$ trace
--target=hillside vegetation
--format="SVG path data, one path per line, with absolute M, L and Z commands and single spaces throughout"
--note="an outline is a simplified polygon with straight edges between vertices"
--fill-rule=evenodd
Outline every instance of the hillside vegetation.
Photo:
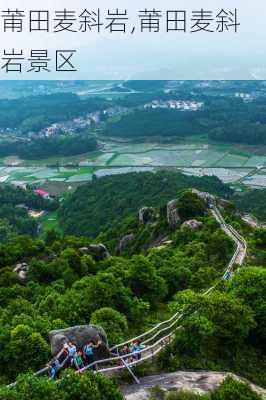
M 187 188 L 194 187 L 203 191 L 209 191 L 220 196 L 226 197 L 230 196 L 232 192 L 230 188 L 225 185 L 216 177 L 204 177 L 200 178 L 187 176 L 177 172 L 164 170 L 153 173 L 139 173 L 125 174 L 117 176 L 110 176 L 98 179 L 94 179 L 92 182 L 77 189 L 77 191 L 65 201 L 59 211 L 60 223 L 64 231 L 68 234 L 73 234 L 94 237 L 106 229 L 111 228 L 116 223 L 136 212 L 143 206 L 154 206 L 159 207 L 176 197 L 178 192 Z
M 37 221 L 30 217 L 28 213 L 28 209 L 52 211 L 58 206 L 57 201 L 49 201 L 38 196 L 31 190 L 25 190 L 6 185 L 0 187 L 0 243 L 8 240 L 16 236 L 16 235 L 25 234 L 33 236 L 37 236 L 38 230 L 38 225 Z
M 261 266 L 255 263 L 257 250 L 265 247 L 265 235 L 243 227 L 250 243 L 250 259 L 254 263 L 244 267 L 228 282 L 222 281 L 209 296 L 201 295 L 206 289 L 218 282 L 234 250 L 233 243 L 210 214 L 206 203 L 196 192 L 184 189 L 191 179 L 178 174 L 159 173 L 135 175 L 129 180 L 127 176 L 101 180 L 104 188 L 100 199 L 102 207 L 113 207 L 109 221 L 107 215 L 105 223 L 113 229 L 105 232 L 101 224 L 101 235 L 97 240 L 108 246 L 110 252 L 98 253 L 91 251 L 92 240 L 81 235 L 60 237 L 55 231 L 49 231 L 44 241 L 24 236 L 14 236 L 0 245 L 0 321 L 1 327 L 0 344 L 2 361 L 0 365 L 0 382 L 5 384 L 18 378 L 18 386 L 12 391 L 4 386 L 0 387 L 0 400 L 38 400 L 52 397 L 64 400 L 90 398 L 97 400 L 121 400 L 121 394 L 116 385 L 107 378 L 86 374 L 81 377 L 68 371 L 62 372 L 62 378 L 56 385 L 53 381 L 26 374 L 44 367 L 51 356 L 48 335 L 50 330 L 91 323 L 100 324 L 107 333 L 110 344 L 115 344 L 146 330 L 168 317 L 178 310 L 185 310 L 182 322 L 183 329 L 178 330 L 174 341 L 167 347 L 153 366 L 157 371 L 166 370 L 172 371 L 180 368 L 228 370 L 233 371 L 261 385 L 266 385 L 266 377 L 264 347 L 266 337 L 265 310 L 266 275 L 264 253 L 260 252 Z M 127 201 L 137 201 L 137 196 L 142 196 L 138 204 L 150 200 L 154 207 L 139 211 L 133 202 L 127 209 L 127 218 L 123 219 L 121 209 L 113 206 L 126 194 Z M 210 186 L 214 191 L 229 195 L 231 191 L 218 180 L 209 178 L 199 179 L 193 178 L 192 182 L 205 189 Z M 232 383 L 216 395 L 223 399 L 241 399 L 241 389 Z M 242 229 L 241 222 L 230 207 L 223 210 L 226 219 Z M 117 253 L 117 246 L 125 235 L 132 233 L 133 228 L 134 238 L 124 250 Z M 174 202 L 176 220 L 169 219 L 169 207 L 166 203 L 173 199 L 179 199 Z M 84 202 L 92 186 L 96 185 L 98 199 L 101 184 L 95 180 L 92 185 L 85 188 Z M 26 267 L 25 276 L 17 274 L 15 267 L 22 262 Z M 198 222 L 195 228 L 185 223 L 192 218 Z M 177 188 L 173 194 L 168 187 L 175 183 Z M 16 196 L 10 192 L 14 205 L 21 193 Z M 82 228 L 82 222 L 76 221 L 72 223 Z M 89 222 L 94 220 L 92 210 Z
M 105 128 L 103 133 L 108 136 L 129 138 L 133 139 L 137 137 L 145 138 L 154 137 L 158 137 L 162 140 L 168 137 L 174 138 L 205 134 L 211 140 L 228 143 L 244 143 L 252 145 L 262 144 L 266 144 L 266 125 L 265 114 L 266 108 L 264 99 L 260 98 L 256 99 L 251 102 L 243 102 L 242 99 L 234 98 L 234 93 L 227 97 L 219 96 L 216 94 L 209 96 L 202 92 L 192 95 L 188 92 L 182 92 L 182 96 L 178 91 L 170 96 L 163 93 L 154 95 L 153 99 L 168 100 L 166 99 L 177 100 L 181 99 L 199 101 L 204 103 L 204 107 L 197 112 L 158 108 L 145 110 L 140 108 L 131 113 L 123 116 L 118 121 L 110 121 Z M 140 102 L 141 98 L 139 94 L 129 96 L 132 104 L 135 98 Z M 143 97 L 142 105 L 144 105 L 145 97 Z M 123 103 L 127 104 L 124 98 Z
M 263 221 L 266 221 L 266 189 L 262 189 L 264 190 L 255 190 L 249 191 L 245 193 L 242 195 L 236 197 L 236 201 L 235 201 L 238 208 L 243 212 L 252 213 L 254 216 Z
M 69 120 L 78 116 L 82 116 L 94 111 L 101 110 L 105 107 L 107 103 L 106 100 L 92 98 L 83 100 L 77 95 L 70 93 L 57 93 L 59 94 L 32 96 L 23 98 L 23 102 L 21 99 L 7 100 L 0 100 L 0 123 L 1 127 L 10 129 L 19 128 L 22 132 L 27 133 L 32 131 L 36 132 L 48 126 L 53 123 L 63 121 Z
M 265 269 L 254 266 L 244 269 L 228 284 L 223 284 L 208 297 L 202 297 L 201 292 L 212 285 L 223 273 L 225 267 L 233 252 L 233 244 L 210 215 L 194 193 L 185 191 L 180 197 L 177 206 L 182 218 L 196 218 L 202 224 L 196 229 L 182 227 L 182 220 L 174 227 L 169 227 L 169 222 L 159 208 L 155 208 L 156 220 L 135 221 L 139 226 L 137 239 L 138 245 L 124 255 L 97 257 L 84 249 L 89 248 L 91 243 L 89 239 L 74 236 L 61 238 L 53 231 L 48 234 L 45 242 L 27 237 L 17 237 L 0 246 L 0 321 L 2 328 L 0 343 L 2 350 L 2 362 L 0 366 L 0 375 L 3 382 L 12 381 L 18 374 L 43 367 L 49 358 L 48 334 L 49 330 L 94 322 L 104 327 L 111 343 L 116 343 L 143 331 L 183 306 L 196 306 L 198 311 L 184 320 L 184 330 L 178 331 L 175 342 L 161 355 L 158 368 L 175 369 L 180 367 L 228 369 L 238 372 L 259 384 L 265 384 L 264 358 L 261 354 L 265 340 L 265 288 L 266 280 Z M 26 280 L 22 281 L 12 268 L 19 262 L 28 264 Z M 168 244 L 151 246 L 151 235 L 168 235 Z M 253 236 L 254 248 L 258 239 Z
M 93 136 L 88 133 L 88 134 L 66 136 L 68 135 L 59 135 L 55 137 L 43 138 L 36 139 L 33 141 L 21 141 L 11 142 L 13 141 L 0 142 L 0 157 L 7 157 L 15 154 L 20 157 L 28 160 L 32 159 L 37 160 L 41 158 L 50 157 L 51 155 L 66 156 L 80 154 L 95 151 L 98 147 L 97 140 Z
M 108 124 L 103 134 L 114 137 L 114 136 L 131 138 L 146 137 L 157 137 L 162 136 L 163 131 L 163 137 L 171 136 L 178 137 L 190 136 L 193 134 L 201 134 L 205 133 L 205 127 L 198 124 L 196 116 L 188 112 L 178 112 L 174 110 L 158 110 L 154 110 L 138 111 L 123 117 L 117 122 Z

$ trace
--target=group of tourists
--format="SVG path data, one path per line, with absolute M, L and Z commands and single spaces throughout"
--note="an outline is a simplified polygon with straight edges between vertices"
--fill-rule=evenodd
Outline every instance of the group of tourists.
M 83 368 L 88 367 L 94 370 L 95 368 L 94 362 L 97 349 L 102 345 L 102 341 L 99 340 L 96 345 L 91 341 L 84 345 L 82 349 L 77 349 L 77 347 L 74 343 L 70 342 L 65 343 L 63 347 L 60 351 L 47 365 L 50 377 L 53 379 L 57 378 L 61 370 L 67 368 L 73 368 L 77 371 L 81 371 Z M 122 360 L 126 363 L 131 363 L 137 360 L 141 359 L 142 352 L 146 346 L 139 341 L 136 341 L 130 345 L 125 345 L 118 353 Z
M 232 275 L 231 271 L 226 271 L 226 273 L 224 275 L 224 280 L 228 280 L 227 281 L 231 279 L 231 275 Z
M 94 363 L 95 359 L 95 351 L 101 346 L 102 342 L 98 340 L 98 344 L 94 344 L 93 342 L 89 342 L 83 346 L 82 350 L 78 350 L 76 345 L 74 343 L 70 342 L 65 343 L 63 347 L 57 355 L 49 362 L 47 366 L 49 370 L 49 374 L 52 379 L 56 379 L 60 371 L 65 368 L 73 368 L 78 371 L 82 370 L 85 367 L 90 365 Z M 94 370 L 94 364 L 90 367 Z
M 129 363 L 133 362 L 137 360 L 140 360 L 142 355 L 142 351 L 145 349 L 145 345 L 139 341 L 135 341 L 135 342 L 128 345 L 127 344 L 120 350 L 119 355 L 122 356 L 123 356 L 123 358 L 124 362 Z M 129 355 L 129 357 L 124 357 L 126 355 Z

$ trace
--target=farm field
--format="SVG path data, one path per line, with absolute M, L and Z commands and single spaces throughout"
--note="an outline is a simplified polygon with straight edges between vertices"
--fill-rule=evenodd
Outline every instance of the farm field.
M 265 188 L 266 186 L 266 169 L 264 169 L 257 173 L 251 176 L 246 177 L 243 181 L 244 184 L 250 187 L 255 188 Z
M 110 140 L 102 144 L 102 150 L 94 153 L 85 154 L 73 157 L 67 157 L 59 158 L 53 157 L 44 160 L 28 161 L 21 160 L 16 157 L 0 160 L 0 184 L 11 183 L 19 186 L 28 185 L 45 186 L 48 190 L 52 187 L 52 192 L 58 194 L 67 190 L 71 190 L 79 185 L 92 180 L 93 174 L 98 178 L 103 176 L 138 171 L 152 170 L 163 167 L 172 168 L 177 168 L 187 174 L 202 176 L 203 175 L 216 175 L 227 184 L 236 184 L 241 183 L 248 186 L 266 187 L 266 162 L 266 155 L 257 155 L 245 148 L 245 151 L 240 151 L 229 145 L 215 145 L 203 143 L 174 144 L 117 142 Z
M 236 169 L 216 168 L 185 168 L 182 172 L 188 175 L 201 176 L 202 176 L 206 175 L 211 176 L 215 175 L 225 183 L 235 183 L 241 179 L 245 178 L 252 170 L 250 169 Z
M 40 221 L 41 225 L 41 236 L 45 237 L 46 233 L 51 230 L 56 228 L 58 232 L 59 231 L 60 233 L 60 227 L 58 224 L 58 217 L 56 212 L 48 212 L 50 213 L 46 213 L 45 216 L 41 217 Z

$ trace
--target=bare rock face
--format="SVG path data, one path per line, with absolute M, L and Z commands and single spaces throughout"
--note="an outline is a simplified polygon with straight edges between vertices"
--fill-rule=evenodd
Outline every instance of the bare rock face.
M 95 345 L 99 340 L 103 343 L 99 351 L 105 350 L 106 353 L 108 353 L 108 343 L 107 336 L 104 330 L 100 327 L 93 325 L 82 325 L 64 329 L 51 331 L 49 333 L 49 339 L 51 346 L 51 351 L 52 355 L 57 355 L 62 348 L 64 344 L 70 341 L 76 345 L 79 350 L 87 343 L 92 341 Z
M 125 386 L 122 390 L 126 400 L 149 400 L 151 397 L 151 389 L 155 387 L 159 387 L 164 391 L 169 391 L 187 390 L 201 394 L 207 393 L 214 390 L 219 387 L 227 376 L 230 376 L 239 381 L 247 383 L 246 379 L 240 377 L 230 373 L 206 371 L 179 371 L 174 373 L 149 376 L 140 378 L 140 384 L 134 384 Z M 264 399 L 266 395 L 266 390 L 250 383 L 251 388 Z
M 186 221 L 182 224 L 181 228 L 183 229 L 184 228 L 189 228 L 194 230 L 201 229 L 203 227 L 203 223 L 199 221 L 195 220 L 197 219 L 194 219 Z
M 135 239 L 135 235 L 133 234 L 129 234 L 125 236 L 120 240 L 119 244 L 118 249 L 119 254 L 122 254 L 123 252 L 131 242 Z
M 144 225 L 145 225 L 148 223 L 154 222 L 156 215 L 156 210 L 152 207 L 144 207 L 139 210 L 139 222 Z
M 83 248 L 79 248 L 79 251 L 84 254 L 88 254 L 89 250 L 89 248 L 87 247 L 81 247 Z
M 159 249 L 159 250 L 168 246 L 172 244 L 174 242 L 170 240 L 169 239 L 167 236 L 161 235 L 152 241 L 149 245 L 149 249 Z
M 174 199 L 176 200 L 171 200 L 167 205 L 167 220 L 170 227 L 170 228 L 175 229 L 178 225 L 179 224 L 181 219 L 180 218 L 178 210 L 178 200 Z
M 18 276 L 21 281 L 25 281 L 27 279 L 27 275 L 29 268 L 28 264 L 26 263 L 18 263 L 14 268 L 13 270 Z
M 192 193 L 196 194 L 200 199 L 201 199 L 208 205 L 215 201 L 215 196 L 214 196 L 207 192 L 202 192 L 196 189 L 192 189 Z
M 111 256 L 108 250 L 104 244 L 100 243 L 101 244 L 92 244 L 87 247 L 83 247 L 79 249 L 80 252 L 84 254 L 88 254 L 95 258 L 97 262 L 98 261 L 103 260 L 107 258 L 111 257 Z

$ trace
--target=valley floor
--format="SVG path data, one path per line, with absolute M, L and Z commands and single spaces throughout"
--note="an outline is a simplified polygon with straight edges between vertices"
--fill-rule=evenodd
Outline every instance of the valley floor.
M 151 171 L 160 168 L 178 169 L 186 174 L 195 176 L 214 175 L 220 178 L 223 182 L 234 186 L 240 191 L 246 188 L 266 188 L 266 158 L 264 148 L 260 151 L 252 146 L 247 146 L 243 148 L 228 144 L 210 144 L 206 142 L 185 142 L 181 144 L 170 144 L 133 142 L 127 141 L 122 143 L 108 139 L 104 139 L 101 150 L 96 152 L 66 157 L 53 156 L 47 159 L 37 160 L 23 160 L 16 157 L 9 157 L 0 159 L 0 183 L 12 183 L 17 186 L 30 185 L 44 185 L 50 194 L 57 195 L 73 189 L 80 185 L 91 181 L 93 176 L 100 177 L 131 172 Z

